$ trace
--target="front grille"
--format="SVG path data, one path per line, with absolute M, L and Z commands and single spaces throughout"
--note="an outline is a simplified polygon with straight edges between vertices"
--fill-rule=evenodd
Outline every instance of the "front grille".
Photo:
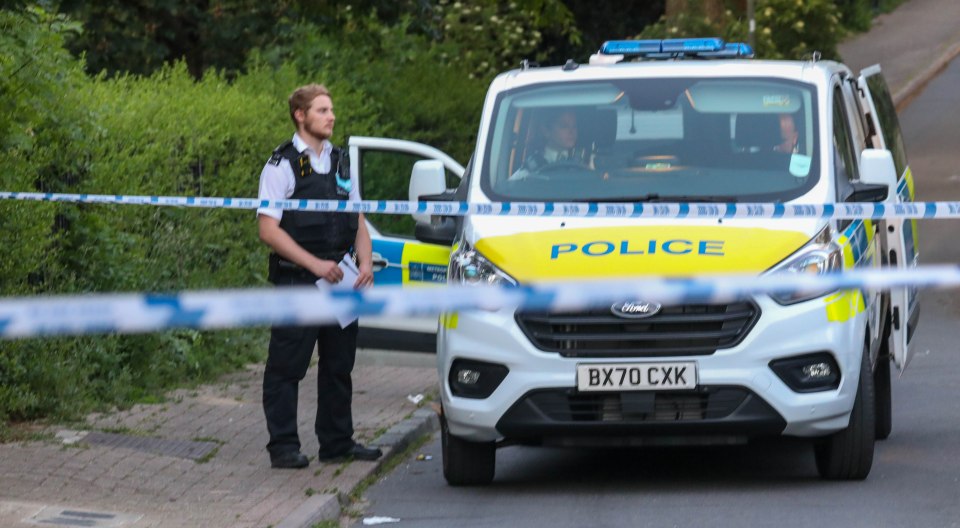
M 713 305 L 702 304 L 664 307 L 655 315 L 640 319 L 628 319 L 615 316 L 608 308 L 599 308 L 584 312 L 569 313 L 517 312 L 516 319 L 521 329 L 535 346 L 544 351 L 557 352 L 566 357 L 649 357 L 707 355 L 714 353 L 717 349 L 735 346 L 745 337 L 760 315 L 759 309 L 751 300 L 736 303 Z
M 735 411 L 745 400 L 750 392 L 739 388 L 721 388 L 717 389 L 703 389 L 693 392 L 633 392 L 589 394 L 562 390 L 547 390 L 530 393 L 527 401 L 551 420 L 558 422 L 676 422 L 725 418 Z
M 755 393 L 742 386 L 702 385 L 695 390 L 683 391 L 638 391 L 586 393 L 573 388 L 547 388 L 530 391 L 515 402 L 497 423 L 497 430 L 506 438 L 531 443 L 558 441 L 561 446 L 568 438 L 579 437 L 581 444 L 614 445 L 621 441 L 616 438 L 709 436 L 714 435 L 738 437 L 781 434 L 786 424 L 784 418 Z

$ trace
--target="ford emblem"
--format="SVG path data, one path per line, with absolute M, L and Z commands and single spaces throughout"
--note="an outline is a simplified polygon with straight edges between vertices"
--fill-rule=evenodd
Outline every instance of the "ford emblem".
M 621 302 L 613 304 L 610 309 L 613 314 L 619 317 L 639 319 L 653 316 L 661 310 L 662 305 L 655 302 L 631 302 Z

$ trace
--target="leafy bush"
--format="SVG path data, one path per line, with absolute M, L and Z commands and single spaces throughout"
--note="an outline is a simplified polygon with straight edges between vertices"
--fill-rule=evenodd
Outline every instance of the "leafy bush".
M 84 80 L 81 66 L 63 48 L 64 35 L 78 29 L 63 17 L 54 15 L 38 8 L 31 8 L 18 12 L 0 11 L 0 143 L 0 177 L 4 188 L 25 191 L 56 187 L 56 182 L 45 179 L 43 169 L 51 165 L 58 154 L 49 146 L 51 142 L 82 141 L 86 120 L 82 110 L 78 110 L 73 92 L 61 93 L 60 87 L 73 85 Z M 58 234 L 51 231 L 58 207 L 52 204 L 8 202 L 0 204 L 0 243 L 5 250 L 0 258 L 0 290 L 8 294 L 30 294 L 42 282 L 44 273 L 54 271 L 56 266 L 56 246 Z M 63 172 L 70 175 L 79 168 L 72 162 Z
M 553 51 L 545 42 L 544 34 L 550 32 L 572 44 L 579 44 L 579 33 L 574 25 L 573 16 L 564 3 L 556 0 L 517 0 L 509 3 L 496 0 L 474 0 L 470 2 L 439 0 L 433 9 L 438 20 L 436 31 L 442 42 L 455 49 L 456 57 L 471 71 L 470 75 L 480 78 L 487 78 L 506 69 L 517 67 L 521 59 L 528 58 L 544 61 Z
M 840 19 L 844 27 L 852 31 L 865 31 L 869 29 L 872 21 L 874 0 L 834 0 L 839 12 Z
M 484 87 L 458 68 L 454 60 L 435 62 L 442 50 L 402 27 L 388 28 L 369 22 L 377 33 L 348 32 L 349 38 L 364 45 L 356 49 L 317 36 L 316 28 L 304 26 L 287 52 L 257 54 L 245 74 L 232 77 L 211 70 L 197 81 L 182 63 L 165 66 L 151 75 L 84 76 L 82 63 L 63 51 L 64 36 L 77 28 L 66 19 L 34 8 L 18 14 L 0 10 L 0 102 L 6 110 L 0 118 L 0 179 L 3 190 L 154 195 L 256 196 L 259 172 L 273 147 L 289 138 L 293 130 L 286 111 L 286 97 L 296 86 L 314 81 L 327 83 L 334 95 L 338 120 L 336 142 L 342 144 L 348 134 L 400 135 L 434 143 L 466 157 L 470 152 Z M 0 203 L 0 242 L 7 244 L 0 268 L 0 295 L 135 291 L 163 292 L 265 285 L 267 249 L 258 241 L 254 211 L 37 203 L 6 201 Z M 124 404 L 157 394 L 169 385 L 205 379 L 263 356 L 266 332 L 263 328 L 219 332 L 171 331 L 152 334 L 4 341 L 0 354 L 0 418 L 25 419 L 47 416 L 70 416 L 101 404 Z M 404 186 L 409 172 L 370 190 L 374 196 L 390 186 Z M 422 83 L 422 72 L 433 70 L 433 83 Z M 270 61 L 280 56 L 297 58 L 290 64 Z
M 819 51 L 824 59 L 838 59 L 837 45 L 842 31 L 838 11 L 832 0 L 756 0 L 755 16 L 756 23 L 755 50 L 757 58 L 801 60 L 808 57 L 815 51 Z M 744 16 L 727 10 L 720 19 L 712 19 L 697 15 L 696 2 L 691 1 L 692 9 L 671 18 L 664 18 L 643 30 L 637 38 L 680 38 L 718 35 L 728 41 L 746 42 L 748 38 L 748 22 Z
M 182 64 L 166 67 L 150 77 L 85 78 L 81 64 L 62 50 L 62 36 L 71 26 L 63 19 L 35 9 L 20 14 L 0 10 L 0 83 L 4 83 L 0 103 L 7 110 L 0 119 L 0 185 L 4 190 L 138 194 L 174 194 L 228 196 L 255 196 L 258 174 L 272 147 L 289 136 L 291 126 L 285 110 L 285 96 L 301 81 L 292 69 L 255 70 L 231 83 L 215 72 L 195 83 Z M 37 203 L 6 201 L 0 203 L 0 242 L 7 244 L 0 269 L 0 296 L 109 291 L 176 291 L 186 289 L 237 287 L 265 284 L 266 251 L 257 238 L 253 211 Z M 71 416 L 100 404 L 124 404 L 156 394 L 173 384 L 205 379 L 263 356 L 265 329 L 212 332 L 180 330 L 145 335 L 16 340 L 3 342 L 0 351 L 0 418 L 25 419 L 47 416 Z

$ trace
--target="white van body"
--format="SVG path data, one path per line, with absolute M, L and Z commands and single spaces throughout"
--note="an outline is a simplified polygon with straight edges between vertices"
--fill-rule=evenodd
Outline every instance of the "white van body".
M 656 299 L 632 299 L 575 313 L 522 313 L 511 310 L 462 312 L 441 315 L 437 337 L 445 476 L 452 485 L 489 483 L 494 477 L 495 448 L 511 444 L 570 446 L 625 446 L 738 443 L 760 436 L 808 437 L 815 441 L 818 467 L 824 478 L 864 479 L 870 471 L 875 439 L 890 435 L 890 362 L 905 367 L 917 314 L 916 291 L 853 291 L 754 296 L 724 305 L 659 306 Z M 515 70 L 499 75 L 490 85 L 478 131 L 477 147 L 459 188 L 447 192 L 448 199 L 475 202 L 770 202 L 816 204 L 849 201 L 911 201 L 914 190 L 890 96 L 877 67 L 856 78 L 848 68 L 835 62 L 752 61 L 738 60 L 658 60 Z M 909 221 L 810 219 L 675 219 L 471 216 L 418 222 L 419 240 L 452 244 L 447 282 L 508 286 L 545 281 L 722 273 L 827 273 L 855 267 L 916 266 L 915 225 Z M 551 168 L 526 162 L 538 148 L 531 145 L 550 112 L 575 112 L 579 131 L 576 160 Z M 436 175 L 415 171 L 410 194 L 436 186 Z M 790 136 L 785 127 L 798 129 L 784 152 L 765 144 L 765 136 Z M 763 119 L 771 126 L 767 133 L 756 133 Z M 434 192 L 424 199 L 445 199 Z

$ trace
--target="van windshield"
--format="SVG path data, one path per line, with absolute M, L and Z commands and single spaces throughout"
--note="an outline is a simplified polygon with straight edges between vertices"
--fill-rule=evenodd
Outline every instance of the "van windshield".
M 676 78 L 672 79 L 623 79 L 596 82 L 541 84 L 505 92 L 498 98 L 487 146 L 481 186 L 492 200 L 506 201 L 786 201 L 800 196 L 815 185 L 818 175 L 816 88 L 809 84 L 769 78 Z

